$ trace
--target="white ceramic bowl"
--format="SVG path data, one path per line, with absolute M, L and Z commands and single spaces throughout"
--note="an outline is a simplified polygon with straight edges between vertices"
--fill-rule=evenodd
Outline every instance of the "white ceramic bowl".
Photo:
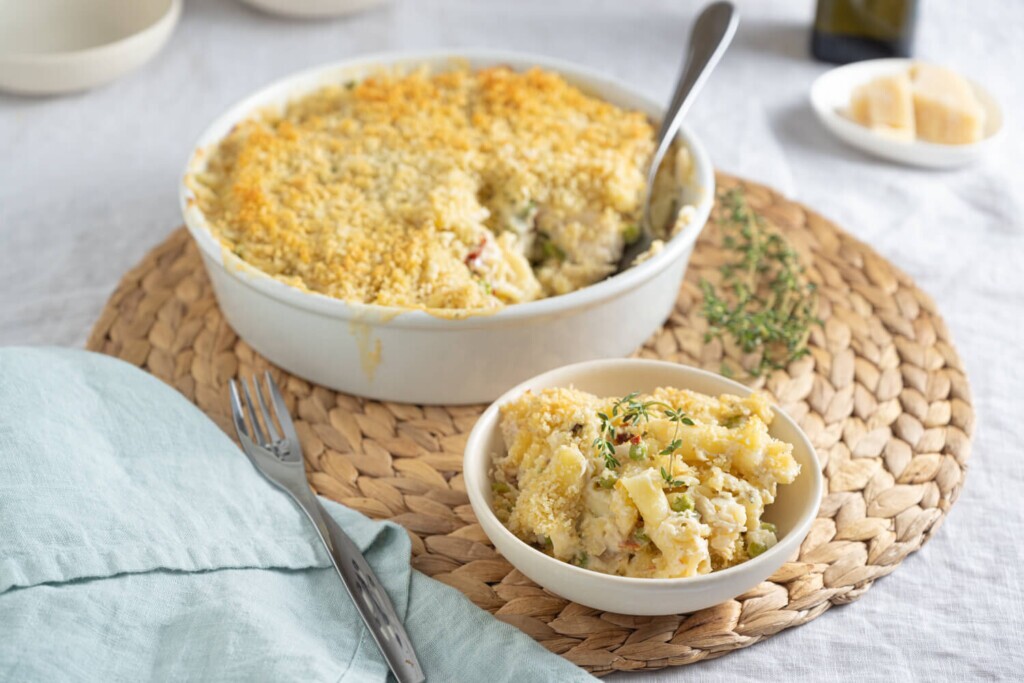
M 586 570 L 550 557 L 516 537 L 496 517 L 491 507 L 491 478 L 489 472 L 494 454 L 506 451 L 499 427 L 499 407 L 528 390 L 570 386 L 602 396 L 623 396 L 633 391 L 648 392 L 660 386 L 672 386 L 714 395 L 725 393 L 747 395 L 751 391 L 742 385 L 706 371 L 667 362 L 643 360 L 607 360 L 582 363 L 560 368 L 526 381 L 503 395 L 482 414 L 468 438 L 464 458 L 465 483 L 475 516 L 498 551 L 527 577 L 550 591 L 591 608 L 625 614 L 658 615 L 685 613 L 709 607 L 742 594 L 767 578 L 796 553 L 817 514 L 822 494 L 822 477 L 813 446 L 795 422 L 779 409 L 769 431 L 773 436 L 794 445 L 794 456 L 802 469 L 794 483 L 779 487 L 776 501 L 765 509 L 764 520 L 777 524 L 779 543 L 764 553 L 741 564 L 697 577 L 674 579 L 627 578 Z
M 0 89 L 23 94 L 46 95 L 80 91 L 110 82 L 139 67 L 149 60 L 166 44 L 180 16 L 182 0 L 0 0 Z
M 986 112 L 984 138 L 977 143 L 960 145 L 939 144 L 921 141 L 903 141 L 875 133 L 845 116 L 853 89 L 879 76 L 907 70 L 917 60 L 896 58 L 863 61 L 835 68 L 821 75 L 812 85 L 810 100 L 817 117 L 828 130 L 845 142 L 872 155 L 905 164 L 929 168 L 954 168 L 974 162 L 998 144 L 1004 129 L 1003 114 L 998 104 L 989 92 L 973 81 L 968 81 Z
M 337 17 L 346 16 L 382 4 L 387 0 L 242 0 L 243 2 L 256 8 L 276 15 L 302 19 Z
M 348 302 L 293 288 L 256 270 L 229 252 L 213 237 L 190 189 L 183 181 L 180 198 L 186 224 L 199 247 L 225 317 L 241 337 L 272 362 L 297 375 L 341 391 L 384 400 L 433 404 L 467 404 L 492 400 L 505 389 L 533 375 L 571 362 L 628 355 L 664 323 L 673 307 L 694 244 L 710 212 L 714 195 L 714 173 L 702 144 L 684 127 L 679 138 L 689 147 L 693 161 L 690 181 L 681 189 L 681 200 L 697 208 L 690 226 L 666 244 L 661 252 L 634 268 L 570 294 L 512 306 L 492 314 L 453 319 L 419 311 Z M 661 108 L 625 85 L 579 67 L 545 58 L 487 51 L 378 56 L 321 67 L 286 78 L 245 99 L 215 121 L 200 138 L 186 168 L 186 174 L 203 171 L 209 148 L 225 136 L 237 122 L 268 106 L 279 106 L 326 83 L 360 78 L 385 65 L 431 65 L 443 69 L 455 58 L 467 59 L 472 68 L 503 64 L 519 69 L 536 65 L 560 73 L 569 81 L 613 103 L 659 117 Z

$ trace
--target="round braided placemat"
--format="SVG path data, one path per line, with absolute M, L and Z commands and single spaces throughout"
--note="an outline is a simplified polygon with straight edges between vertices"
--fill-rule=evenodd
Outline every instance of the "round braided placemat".
M 272 367 L 236 336 L 220 314 L 197 251 L 184 229 L 177 231 L 125 276 L 95 325 L 87 347 L 125 359 L 173 385 L 231 434 L 227 379 L 270 368 L 283 387 L 303 443 L 311 483 L 318 492 L 373 517 L 391 519 L 410 531 L 415 568 L 459 589 L 476 604 L 528 633 L 548 648 L 596 674 L 687 664 L 749 646 L 786 628 L 804 624 L 835 605 L 853 601 L 933 535 L 959 493 L 964 478 L 974 420 L 967 380 L 946 328 L 929 297 L 884 259 L 816 214 L 759 185 L 719 175 L 719 187 L 743 187 L 749 206 L 781 231 L 806 262 L 808 278 L 818 286 L 820 327 L 811 332 L 809 355 L 753 383 L 766 389 L 802 426 L 814 444 L 828 483 L 820 514 L 798 554 L 767 581 L 738 598 L 691 615 L 640 617 L 600 612 L 567 601 L 536 586 L 496 553 L 471 513 L 461 472 L 463 446 L 481 407 L 426 407 L 370 401 L 315 386 Z M 739 350 L 717 340 L 703 342 L 707 323 L 700 314 L 700 278 L 716 279 L 725 254 L 713 223 L 698 243 L 672 318 L 637 354 L 720 370 L 725 362 L 738 367 L 745 361 Z

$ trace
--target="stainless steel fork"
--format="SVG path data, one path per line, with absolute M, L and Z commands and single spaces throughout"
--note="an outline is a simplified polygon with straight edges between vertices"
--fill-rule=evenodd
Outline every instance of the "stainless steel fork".
M 241 381 L 244 406 L 235 379 L 230 382 L 231 402 L 234 425 L 244 451 L 254 466 L 273 484 L 288 494 L 301 508 L 317 530 L 347 591 L 394 675 L 400 683 L 421 683 L 425 678 L 408 635 L 385 590 L 357 547 L 324 509 L 308 485 L 300 443 L 282 396 L 269 371 L 265 378 L 269 396 L 269 408 L 257 376 L 252 378 L 253 392 L 245 381 Z M 252 426 L 251 431 L 246 423 L 246 413 Z

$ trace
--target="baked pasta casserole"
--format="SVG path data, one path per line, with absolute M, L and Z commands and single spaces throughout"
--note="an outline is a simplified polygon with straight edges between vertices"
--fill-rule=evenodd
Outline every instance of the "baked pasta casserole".
M 331 85 L 237 124 L 208 154 L 205 168 L 186 179 L 212 232 L 229 251 L 256 268 L 295 287 L 350 301 L 406 308 L 487 310 L 569 292 L 596 282 L 612 273 L 626 243 L 637 237 L 645 186 L 645 165 L 654 147 L 654 132 L 646 116 L 585 94 L 554 73 L 536 68 L 524 72 L 498 67 L 474 71 L 462 67 L 440 73 L 383 71 L 361 81 Z M 689 154 L 682 148 L 658 179 L 672 196 L 675 183 L 689 172 Z M 666 226 L 664 238 L 683 226 L 688 211 L 676 211 L 672 197 L 660 201 L 659 225 Z
M 709 396 L 675 388 L 660 388 L 648 395 L 633 394 L 619 398 L 602 398 L 574 389 L 552 389 L 528 393 L 501 407 L 501 429 L 508 451 L 495 456 L 492 472 L 493 507 L 499 519 L 518 537 L 560 560 L 600 572 L 631 577 L 685 578 L 736 565 L 763 552 L 777 543 L 775 526 L 761 520 L 766 507 L 775 500 L 778 485 L 792 483 L 801 470 L 792 453 L 794 447 L 769 435 L 773 412 L 765 394 Z

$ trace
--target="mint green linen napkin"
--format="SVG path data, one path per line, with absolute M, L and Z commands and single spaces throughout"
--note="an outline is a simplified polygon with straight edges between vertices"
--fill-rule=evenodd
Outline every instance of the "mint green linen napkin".
M 313 532 L 297 507 L 260 477 L 229 438 L 176 391 L 128 364 L 100 355 L 73 350 L 0 348 L 0 681 L 383 681 L 388 671 Z M 399 526 L 373 521 L 327 500 L 328 511 L 364 551 L 403 618 L 430 681 L 582 681 L 595 679 L 479 609 L 455 590 L 409 569 L 410 539 Z

